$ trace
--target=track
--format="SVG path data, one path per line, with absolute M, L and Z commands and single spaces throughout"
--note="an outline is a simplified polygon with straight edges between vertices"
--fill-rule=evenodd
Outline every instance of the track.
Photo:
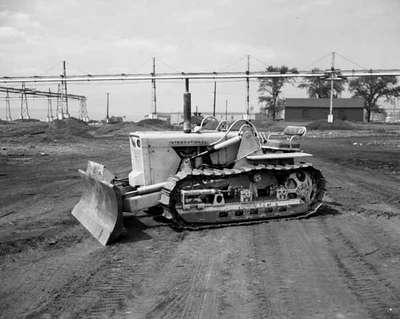
M 160 203 L 168 210 L 172 217 L 172 227 L 179 230 L 200 230 L 233 226 L 241 226 L 261 223 L 266 221 L 282 219 L 293 219 L 306 218 L 316 213 L 321 204 L 325 191 L 326 182 L 320 171 L 312 167 L 312 165 L 307 163 L 300 163 L 291 165 L 265 165 L 261 164 L 254 167 L 242 167 L 238 169 L 212 169 L 200 170 L 196 169 L 190 172 L 181 172 L 169 178 L 167 185 L 163 188 Z M 214 180 L 213 179 L 226 180 L 253 172 L 260 173 L 290 174 L 301 169 L 310 174 L 316 186 L 317 192 L 305 211 L 291 211 L 291 207 L 281 215 L 276 209 L 275 214 L 268 215 L 263 218 L 259 217 L 251 219 L 239 219 L 235 221 L 214 223 L 187 223 L 184 219 L 177 211 L 175 207 L 176 202 L 179 197 L 181 187 L 188 181 L 193 182 L 197 181 L 202 184 L 204 179 Z
M 80 156 L 34 162 L 30 165 L 5 167 L 19 180 L 31 174 L 40 175 L 43 182 L 29 179 L 21 190 L 18 182 L 10 181 L 0 195 L 0 283 L 0 318 L 79 318 L 280 318 L 400 318 L 400 231 L 398 177 L 378 171 L 365 170 L 316 158 L 314 165 L 322 171 L 327 181 L 327 195 L 319 213 L 306 219 L 295 219 L 225 228 L 177 232 L 166 226 L 159 225 L 151 219 L 125 219 L 127 234 L 121 242 L 106 248 L 101 247 L 69 214 L 69 210 L 77 200 L 80 190 L 78 180 L 61 178 L 65 173 L 85 165 Z M 107 148 L 118 147 L 113 140 L 98 156 L 100 161 L 110 161 L 110 169 L 130 165 L 112 158 Z M 61 164 L 64 169 L 48 185 L 49 181 Z M 18 202 L 7 201 L 8 193 L 20 198 Z M 318 141 L 313 142 L 318 149 Z

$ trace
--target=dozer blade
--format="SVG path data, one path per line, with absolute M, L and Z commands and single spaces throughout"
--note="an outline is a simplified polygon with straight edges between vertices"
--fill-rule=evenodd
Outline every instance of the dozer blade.
M 115 177 L 102 165 L 89 161 L 87 171 L 78 170 L 84 182 L 84 190 L 80 200 L 72 210 L 72 214 L 102 245 L 107 245 L 117 238 L 123 231 L 122 214 L 119 208 L 120 204 L 119 196 L 114 187 L 110 182 Z

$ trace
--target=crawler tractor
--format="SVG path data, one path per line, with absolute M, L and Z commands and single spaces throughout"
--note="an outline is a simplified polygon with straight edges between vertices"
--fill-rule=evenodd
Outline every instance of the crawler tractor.
M 280 134 L 269 134 L 258 131 L 250 120 L 238 120 L 229 125 L 225 122 L 220 122 L 214 131 L 205 129 L 204 124 L 208 119 L 204 119 L 201 125 L 192 130 L 190 120 L 190 93 L 184 93 L 184 131 L 152 131 L 134 132 L 129 135 L 132 169 L 127 179 L 118 179 L 101 164 L 89 162 L 86 171 L 79 170 L 86 186 L 82 196 L 72 213 L 101 244 L 105 245 L 117 239 L 123 231 L 123 213 L 135 214 L 139 213 L 160 214 L 176 228 L 185 229 L 197 229 L 227 225 L 256 223 L 271 219 L 301 217 L 315 213 L 320 206 L 325 190 L 325 182 L 320 172 L 309 164 L 299 160 L 313 155 L 301 151 L 298 138 L 306 133 L 306 128 L 289 126 Z

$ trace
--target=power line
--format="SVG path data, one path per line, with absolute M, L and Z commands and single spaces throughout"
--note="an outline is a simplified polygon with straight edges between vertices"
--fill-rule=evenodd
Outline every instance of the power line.
M 247 57 L 248 56 L 244 55 L 242 56 L 237 59 L 232 60 L 232 61 L 225 65 L 220 68 L 220 70 L 225 71 L 229 68 L 233 66 L 233 65 L 237 65 Z
M 157 57 L 157 62 L 161 62 L 162 65 L 164 65 L 171 70 L 175 72 L 179 72 L 177 73 L 181 72 L 174 66 L 171 66 L 171 65 L 158 58 Z
M 257 61 L 263 65 L 264 67 L 268 67 L 270 64 L 265 62 L 265 61 L 262 60 L 253 55 L 251 55 L 251 58 Z
M 336 51 L 336 55 L 340 56 L 340 57 L 354 65 L 360 68 L 365 69 L 366 69 L 366 68 L 355 62 L 346 57 L 341 54 L 337 52 Z
M 59 66 L 58 62 L 57 64 L 55 64 L 49 68 L 44 71 L 46 73 L 50 72 L 50 71 L 55 69 L 59 67 Z
M 304 69 L 308 69 L 316 65 L 316 63 L 317 63 L 323 60 L 323 59 L 327 59 L 326 58 L 331 56 L 331 53 L 328 53 L 324 55 L 314 60 L 314 61 L 304 68 Z
M 148 65 L 150 62 L 148 58 L 146 58 L 139 64 L 138 64 L 131 69 L 139 69 L 146 65 Z

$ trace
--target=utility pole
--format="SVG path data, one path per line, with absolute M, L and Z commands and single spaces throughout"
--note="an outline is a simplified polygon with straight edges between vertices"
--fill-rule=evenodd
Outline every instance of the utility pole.
M 216 110 L 216 81 L 214 81 L 214 87 L 213 102 L 213 115 L 215 118 Z
M 247 90 L 246 103 L 247 108 L 246 111 L 246 115 L 245 119 L 249 119 L 250 110 L 249 99 L 250 91 L 250 87 L 249 76 L 248 78 L 250 71 L 250 55 L 247 55 L 247 69 L 246 73 L 247 77 L 246 78 L 246 86 Z
M 157 119 L 157 108 L 156 91 L 156 82 L 155 78 L 152 78 L 152 86 L 153 92 L 152 107 L 151 118 L 153 119 Z M 156 69 L 155 62 L 155 57 L 153 57 L 153 65 L 152 76 L 155 76 Z
M 63 82 L 64 86 L 64 90 L 65 106 L 65 114 L 64 114 L 66 118 L 68 118 L 70 117 L 68 105 L 67 85 L 66 74 L 66 62 L 64 59 L 63 64 L 63 76 L 64 80 Z
M 225 103 L 225 119 L 227 122 L 228 118 L 228 100 L 226 100 Z
M 51 91 L 49 87 L 48 105 L 47 120 L 48 122 L 52 122 L 54 119 L 53 113 L 52 106 Z
M 10 100 L 9 93 L 7 90 L 6 95 L 6 121 L 12 121 L 11 111 L 10 104 Z
M 335 52 L 332 52 L 331 71 L 330 82 L 330 108 L 328 118 L 328 123 L 333 123 L 333 88 L 334 88 L 333 84 L 335 72 Z
M 107 103 L 106 118 L 106 123 L 109 123 L 110 119 L 109 116 L 109 99 L 110 93 L 108 92 L 106 93 L 107 97 Z

